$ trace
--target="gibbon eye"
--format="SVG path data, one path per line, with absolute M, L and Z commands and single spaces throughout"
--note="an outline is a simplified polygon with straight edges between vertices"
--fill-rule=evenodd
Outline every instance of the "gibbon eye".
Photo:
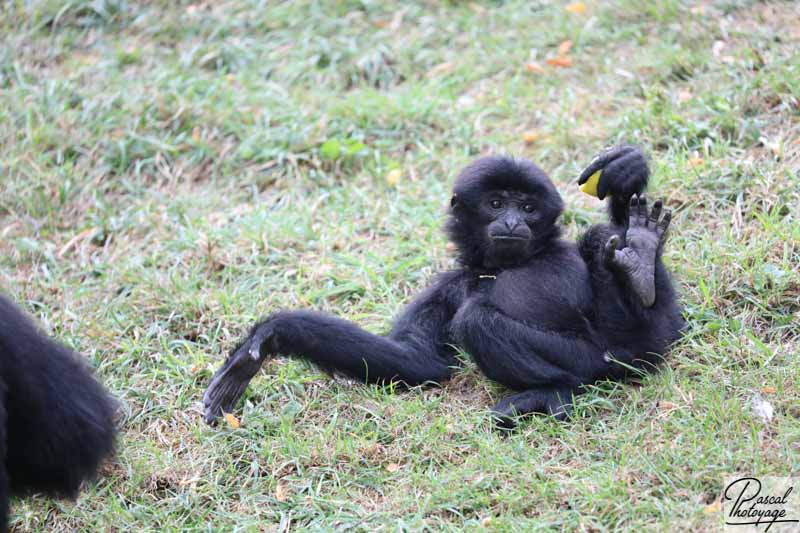
M 494 209 L 498 209 L 502 207 L 502 202 L 496 199 L 490 201 L 490 206 Z
M 534 206 L 531 204 L 524 204 L 521 209 L 527 213 L 530 213 L 534 211 Z

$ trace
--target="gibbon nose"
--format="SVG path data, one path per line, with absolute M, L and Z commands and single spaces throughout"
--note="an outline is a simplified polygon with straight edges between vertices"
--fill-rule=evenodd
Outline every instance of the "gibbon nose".
M 519 226 L 519 221 L 515 219 L 507 219 L 503 221 L 510 234 L 514 229 Z

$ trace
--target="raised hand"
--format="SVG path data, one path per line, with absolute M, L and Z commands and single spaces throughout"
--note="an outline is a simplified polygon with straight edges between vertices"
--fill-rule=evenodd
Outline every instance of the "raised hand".
M 645 190 L 649 176 L 649 170 L 646 158 L 640 149 L 631 145 L 619 145 L 606 149 L 598 154 L 579 177 L 578 184 L 582 185 L 588 181 L 596 171 L 601 171 L 598 183 L 596 196 L 602 200 L 608 195 L 621 197 L 625 201 L 634 194 L 638 194 Z
M 605 244 L 604 259 L 607 266 L 621 273 L 626 279 L 634 293 L 638 296 L 645 308 L 654 305 L 656 296 L 655 281 L 655 265 L 658 254 L 666 238 L 666 233 L 671 220 L 671 213 L 668 209 L 662 214 L 662 201 L 658 199 L 648 215 L 646 199 L 642 196 L 635 196 L 631 199 L 629 226 L 626 233 L 624 245 L 616 234 Z

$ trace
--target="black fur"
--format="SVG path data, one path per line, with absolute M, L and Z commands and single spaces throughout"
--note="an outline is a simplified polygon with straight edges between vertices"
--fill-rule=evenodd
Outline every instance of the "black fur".
M 9 496 L 40 492 L 61 497 L 75 498 L 83 480 L 93 478 L 101 461 L 112 453 L 115 434 L 114 401 L 93 377 L 80 357 L 67 348 L 42 335 L 35 326 L 11 301 L 0 295 L 0 455 L 0 531 L 7 531 Z
M 608 199 L 609 215 L 612 223 L 618 225 L 627 225 L 628 203 L 632 195 L 640 193 L 646 188 L 650 173 L 647 161 L 640 150 L 630 145 L 617 145 L 601 151 L 581 173 L 578 180 L 579 185 L 584 183 L 596 170 L 603 170 L 598 186 L 598 198 L 603 200 L 612 190 L 615 194 Z
M 624 274 L 610 268 L 602 255 L 611 235 L 625 240 L 630 197 L 644 190 L 649 173 L 643 154 L 632 146 L 605 151 L 592 163 L 594 170 L 603 169 L 601 183 L 604 195 L 610 195 L 611 224 L 594 226 L 576 244 L 562 240 L 556 222 L 564 203 L 543 171 L 528 161 L 503 157 L 485 157 L 465 168 L 456 181 L 446 231 L 457 246 L 462 269 L 442 275 L 400 315 L 387 337 L 375 336 L 344 320 L 311 311 L 283 311 L 257 324 L 215 375 L 204 398 L 208 423 L 224 412 L 230 412 L 263 361 L 273 355 L 298 357 L 367 382 L 401 382 L 411 385 L 446 380 L 457 363 L 452 344 L 466 349 L 489 378 L 520 392 L 501 401 L 493 410 L 502 425 L 513 426 L 515 415 L 538 411 L 563 418 L 569 411 L 573 395 L 597 379 L 622 377 L 626 366 L 650 367 L 677 338 L 684 324 L 668 274 L 656 254 L 656 303 L 646 308 L 630 290 Z

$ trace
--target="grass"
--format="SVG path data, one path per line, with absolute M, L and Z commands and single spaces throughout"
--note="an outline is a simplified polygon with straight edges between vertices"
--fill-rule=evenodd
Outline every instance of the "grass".
M 85 355 L 122 404 L 119 455 L 74 504 L 37 497 L 15 502 L 13 524 L 19 531 L 333 530 L 563 530 L 717 529 L 723 520 L 717 506 L 727 473 L 787 475 L 800 472 L 800 222 L 800 57 L 797 3 L 642 1 L 587 2 L 586 13 L 572 13 L 560 2 L 325 2 L 151 2 L 31 0 L 6 2 L 0 14 L 0 286 L 56 336 Z M 574 178 L 599 148 L 619 141 L 636 142 L 653 156 L 652 196 L 663 197 L 676 213 L 666 258 L 679 286 L 691 329 L 660 372 L 625 385 L 602 383 L 580 399 L 573 422 L 533 418 L 512 435 L 493 433 L 485 412 L 505 392 L 482 377 L 470 362 L 445 387 L 403 393 L 330 379 L 298 361 L 275 361 L 256 377 L 240 410 L 243 427 L 210 429 L 202 422 L 200 399 L 210 376 L 254 319 L 278 308 L 313 307 L 351 319 L 378 333 L 436 271 L 455 264 L 440 228 L 454 173 L 481 153 L 504 152 L 532 158 L 551 173 L 568 205 L 563 221 L 570 238 L 604 217 L 600 203 L 579 193 Z M 572 67 L 556 69 L 545 62 L 569 39 Z M 755 415 L 752 405 L 758 396 L 775 406 L 770 422 Z M 385 179 L 396 168 L 402 175 L 394 185 Z

